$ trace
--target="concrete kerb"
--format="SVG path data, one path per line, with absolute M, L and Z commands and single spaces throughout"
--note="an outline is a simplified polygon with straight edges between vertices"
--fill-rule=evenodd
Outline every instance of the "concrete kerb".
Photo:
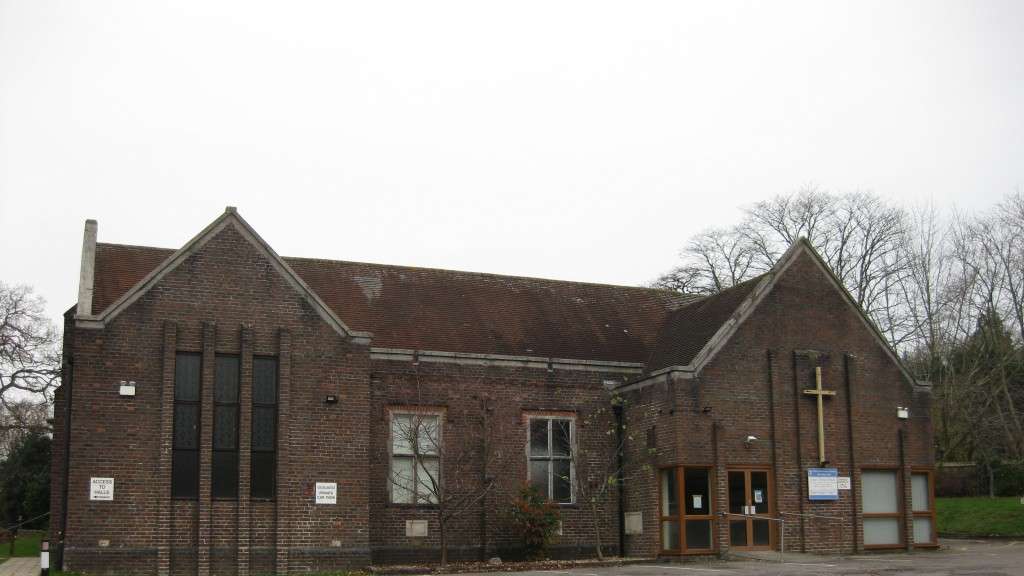
M 590 559 L 566 561 L 547 560 L 543 561 L 506 562 L 500 564 L 480 563 L 451 563 L 443 570 L 437 565 L 419 565 L 369 566 L 368 571 L 372 574 L 386 576 L 412 575 L 428 573 L 443 574 L 494 572 L 524 572 L 561 570 L 592 567 L 610 567 L 641 564 L 650 564 L 667 561 L 665 558 L 644 557 L 640 558 L 610 558 L 602 560 Z

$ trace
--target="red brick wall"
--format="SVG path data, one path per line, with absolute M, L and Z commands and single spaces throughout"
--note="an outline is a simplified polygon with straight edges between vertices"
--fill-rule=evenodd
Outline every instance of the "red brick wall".
M 600 460 L 614 458 L 608 422 L 586 426 L 585 417 L 609 406 L 604 380 L 625 381 L 624 374 L 473 363 L 372 359 L 369 347 L 339 336 L 238 231 L 228 226 L 102 330 L 67 328 L 74 358 L 66 568 L 75 571 L 192 574 L 246 574 L 335 570 L 375 562 L 437 559 L 440 542 L 436 508 L 389 504 L 389 407 L 432 407 L 444 411 L 446 455 L 474 450 L 485 434 L 494 444 L 489 472 L 497 478 L 496 488 L 449 524 L 448 539 L 451 560 L 515 555 L 519 543 L 511 528 L 509 511 L 516 492 L 527 480 L 527 413 L 546 411 L 577 414 L 577 441 Z M 716 508 L 725 506 L 725 473 L 731 466 L 758 465 L 774 470 L 777 511 L 843 517 L 837 521 L 787 516 L 786 548 L 813 551 L 850 551 L 859 547 L 856 471 L 866 465 L 931 466 L 928 394 L 914 390 L 809 258 L 801 257 L 779 280 L 778 285 L 698 378 L 657 383 L 628 394 L 626 417 L 631 436 L 625 510 L 644 512 L 644 535 L 627 537 L 628 552 L 649 555 L 659 552 L 656 467 L 673 464 L 708 465 L 717 471 Z M 200 498 L 192 500 L 170 500 L 171 410 L 174 351 L 203 352 L 204 373 Z M 237 501 L 212 501 L 209 484 L 213 363 L 214 353 L 241 354 L 240 497 Z M 275 501 L 249 501 L 250 398 L 253 354 L 280 357 L 278 496 Z M 841 474 L 855 476 L 854 490 L 832 503 L 809 503 L 805 494 L 805 469 L 817 465 L 815 401 L 797 392 L 812 385 L 812 363 L 795 350 L 824 350 L 823 385 L 838 394 L 826 400 L 828 457 Z M 593 516 L 584 502 L 562 507 L 563 531 L 552 550 L 555 556 L 591 554 L 595 540 Z M 61 505 L 64 388 L 57 396 L 53 480 L 53 514 L 58 519 Z M 618 546 L 617 495 L 613 490 L 597 506 L 602 541 L 609 550 Z M 115 477 L 114 502 L 88 501 L 90 476 Z M 442 474 L 464 476 L 470 485 L 483 475 L 477 462 L 456 466 L 456 457 L 444 457 Z M 338 482 L 338 505 L 313 505 L 315 482 Z M 405 521 L 428 520 L 427 538 L 406 538 Z M 137 381 L 136 397 L 118 396 L 118 380 Z M 895 405 L 911 406 L 912 420 L 896 421 Z M 726 525 L 718 523 L 718 550 L 728 551 Z M 750 433 L 762 439 L 747 448 L 742 439 Z M 648 455 L 648 430 L 657 456 Z M 338 395 L 338 403 L 325 403 L 327 394 Z
M 851 552 L 862 547 L 859 527 L 858 472 L 863 466 L 883 466 L 904 469 L 905 541 L 910 539 L 909 468 L 932 465 L 929 393 L 906 382 L 899 369 L 809 256 L 803 253 L 781 276 L 774 288 L 697 378 L 658 382 L 628 394 L 627 416 L 635 431 L 653 429 L 658 455 L 649 457 L 642 446 L 631 446 L 630 461 L 634 467 L 646 462 L 652 467 L 681 464 L 712 466 L 716 473 L 715 511 L 726 510 L 726 470 L 748 466 L 764 467 L 774 471 L 775 509 L 786 521 L 786 549 L 814 552 Z M 837 392 L 824 401 L 827 466 L 838 468 L 840 476 L 853 476 L 853 491 L 840 491 L 839 501 L 809 502 L 806 495 L 806 468 L 818 467 L 816 402 L 800 391 L 814 387 L 813 363 L 800 350 L 825 351 L 822 367 L 823 388 Z M 627 492 L 626 511 L 644 512 L 644 534 L 627 538 L 627 553 L 651 555 L 660 551 L 656 472 L 650 471 Z M 729 551 L 727 525 L 719 520 L 716 533 L 719 552 Z M 896 406 L 910 406 L 911 420 L 897 420 Z M 748 434 L 761 439 L 748 447 L 743 441 Z
M 479 559 L 483 553 L 482 525 L 486 525 L 486 556 L 515 557 L 519 543 L 510 523 L 510 510 L 518 489 L 527 482 L 527 425 L 524 416 L 530 412 L 553 411 L 575 416 L 577 441 L 586 447 L 579 454 L 605 453 L 611 459 L 614 445 L 605 433 L 607 425 L 585 425 L 585 415 L 610 406 L 608 394 L 603 387 L 604 380 L 623 382 L 623 374 L 560 370 L 549 373 L 546 368 L 525 368 L 421 362 L 416 367 L 409 361 L 375 360 L 373 366 L 371 425 L 371 541 L 375 562 L 398 562 L 416 559 L 439 559 L 438 511 L 430 507 L 393 504 L 389 503 L 389 439 L 388 408 L 433 407 L 443 408 L 445 425 L 443 443 L 452 456 L 443 463 L 442 475 L 456 473 L 452 460 L 481 443 L 484 401 L 494 408 L 488 413 L 489 437 L 493 455 L 489 471 L 498 481 L 482 505 L 474 506 L 454 520 L 447 533 L 451 558 Z M 564 533 L 555 540 L 551 553 L 555 556 L 594 555 L 594 514 L 581 502 L 560 507 Z M 613 492 L 598 504 L 603 547 L 618 547 L 617 500 Z M 427 538 L 406 538 L 406 520 L 428 520 Z M 457 470 L 478 480 L 482 472 L 476 459 Z
M 132 568 L 142 573 L 155 572 L 159 560 L 179 574 L 220 572 L 239 551 L 253 549 L 253 565 L 264 563 L 269 549 L 277 569 L 332 568 L 363 564 L 368 559 L 369 530 L 366 463 L 369 431 L 365 415 L 369 408 L 368 347 L 354 344 L 336 333 L 237 230 L 228 226 L 102 330 L 73 329 L 74 373 L 71 461 L 66 569 L 96 572 L 125 569 L 129 557 Z M 173 351 L 205 352 L 201 496 L 197 502 L 170 501 L 170 425 L 167 387 L 173 385 Z M 249 445 L 247 379 L 251 354 L 281 356 L 278 497 L 274 503 L 249 503 L 246 450 Z M 240 442 L 243 465 L 241 499 L 237 502 L 212 502 L 209 495 L 213 353 L 243 354 L 243 400 Z M 340 487 L 337 506 L 314 506 L 307 490 L 316 481 L 339 481 Z M 89 502 L 88 487 L 90 476 L 115 477 L 115 501 Z M 137 381 L 137 395 L 131 399 L 117 395 L 119 380 Z M 324 404 L 326 393 L 339 396 L 338 404 Z M 240 549 L 239 534 L 248 534 Z M 58 435 L 63 424 L 58 414 Z M 53 510 L 59 514 L 59 497 Z

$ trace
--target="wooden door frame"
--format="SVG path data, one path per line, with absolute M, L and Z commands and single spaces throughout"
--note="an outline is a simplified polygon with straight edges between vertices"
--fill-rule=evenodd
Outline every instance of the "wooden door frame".
M 744 472 L 744 489 L 745 497 L 744 506 L 753 501 L 751 482 L 751 472 L 763 472 L 767 474 L 766 488 L 769 492 L 766 497 L 768 508 L 767 514 L 749 516 L 743 520 L 746 524 L 747 545 L 742 546 L 732 545 L 729 527 L 731 522 L 740 522 L 732 517 L 726 517 L 726 540 L 729 544 L 730 549 L 749 551 L 775 550 L 777 537 L 775 520 L 767 520 L 769 527 L 769 544 L 765 546 L 753 546 L 753 520 L 766 517 L 774 518 L 775 508 L 775 498 L 773 480 L 774 475 L 770 465 L 737 465 L 726 467 L 725 480 L 726 501 L 725 508 L 727 512 L 730 508 L 729 472 Z
M 683 556 L 688 555 L 706 555 L 715 553 L 718 549 L 716 533 L 717 522 L 715 502 L 716 480 L 715 467 L 710 464 L 673 464 L 659 466 L 655 472 L 656 474 L 659 537 L 658 541 L 659 555 Z M 685 497 L 685 472 L 686 468 L 707 470 L 708 476 L 708 505 L 709 513 L 705 515 L 687 515 Z M 709 548 L 690 550 L 686 547 L 686 520 L 708 520 L 711 524 L 710 530 L 711 544 Z M 665 470 L 674 470 L 676 474 L 676 493 L 679 513 L 675 516 L 664 515 L 661 508 L 663 498 L 661 476 Z M 679 549 L 675 551 L 664 549 L 664 522 L 679 522 Z

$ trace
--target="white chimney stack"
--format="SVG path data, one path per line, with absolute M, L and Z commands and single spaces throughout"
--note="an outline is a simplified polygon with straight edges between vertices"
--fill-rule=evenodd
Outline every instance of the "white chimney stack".
M 76 313 L 77 317 L 91 317 L 94 286 L 95 258 L 98 225 L 96 220 L 88 219 L 85 223 L 81 260 L 78 302 Z

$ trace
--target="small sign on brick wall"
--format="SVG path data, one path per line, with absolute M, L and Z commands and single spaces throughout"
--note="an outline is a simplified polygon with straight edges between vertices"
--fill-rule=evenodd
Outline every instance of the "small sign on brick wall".
M 112 501 L 114 498 L 114 478 L 104 478 L 92 477 L 90 484 L 90 500 L 95 501 Z
M 318 482 L 315 486 L 315 503 L 318 504 L 330 505 L 337 504 L 337 483 L 322 483 Z
M 428 524 L 426 520 L 406 520 L 406 537 L 426 537 L 428 534 Z

